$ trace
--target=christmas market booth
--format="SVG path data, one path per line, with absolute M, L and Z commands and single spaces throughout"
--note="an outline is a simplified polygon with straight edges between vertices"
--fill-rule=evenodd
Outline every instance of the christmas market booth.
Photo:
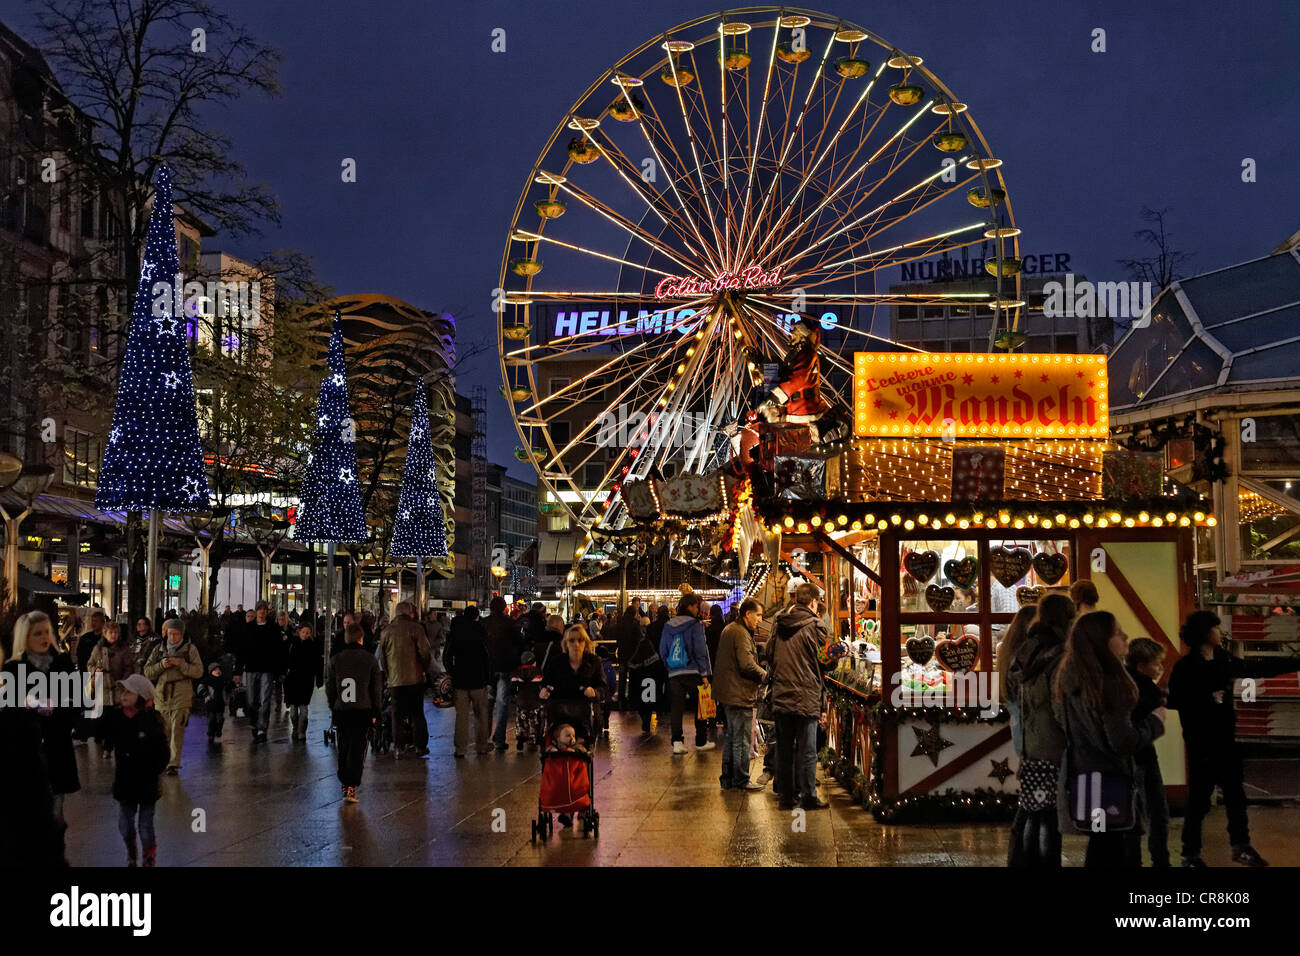
M 771 612 L 782 605 L 790 578 L 801 575 L 823 588 L 831 627 L 850 651 L 828 677 L 829 717 L 827 762 L 844 785 L 882 822 L 1004 817 L 1015 810 L 1018 763 L 997 676 L 997 644 L 1019 608 L 1085 577 L 1095 582 L 1102 608 L 1114 612 L 1129 637 L 1144 635 L 1161 642 L 1176 659 L 1179 621 L 1193 606 L 1192 529 L 1216 524 L 1205 500 L 1166 479 L 1160 459 L 1118 448 L 1109 442 L 1106 363 L 1100 355 L 855 353 L 853 437 L 836 445 L 816 447 L 799 428 L 762 425 L 752 474 L 752 507 L 764 548 L 750 585 Z M 1176 718 L 1173 714 L 1158 751 L 1171 799 L 1181 798 L 1186 778 Z M 735 540 L 744 548 L 743 515 L 737 515 Z

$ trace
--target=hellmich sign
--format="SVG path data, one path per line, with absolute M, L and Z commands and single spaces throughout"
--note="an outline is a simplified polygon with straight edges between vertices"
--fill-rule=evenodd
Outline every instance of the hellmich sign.
M 1108 437 L 1108 401 L 1105 357 L 1090 355 L 942 353 L 854 353 L 854 434 L 859 437 L 1031 438 L 1038 437 L 1102 439 Z

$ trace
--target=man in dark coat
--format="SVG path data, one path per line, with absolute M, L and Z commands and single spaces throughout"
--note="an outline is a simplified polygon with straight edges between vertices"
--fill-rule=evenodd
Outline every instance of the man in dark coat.
M 250 720 L 254 741 L 266 741 L 271 712 L 272 694 L 276 679 L 283 673 L 287 655 L 287 640 L 282 628 L 269 618 L 269 605 L 264 601 L 258 601 L 253 621 L 245 622 L 236 651 L 238 665 L 242 670 L 242 680 L 247 689 Z
M 396 606 L 393 619 L 383 630 L 379 655 L 381 665 L 392 694 L 396 754 L 407 748 L 422 757 L 428 755 L 428 727 L 423 708 L 432 658 L 426 634 L 417 618 L 418 612 L 411 602 L 401 602 Z
M 816 738 L 821 709 L 825 667 L 819 662 L 818 652 L 828 641 L 828 631 L 819 616 L 818 592 L 814 585 L 805 582 L 795 588 L 793 606 L 777 618 L 775 632 L 771 640 L 772 680 L 772 707 L 777 731 L 778 757 L 777 789 L 781 809 L 793 809 L 797 804 L 808 810 L 823 809 L 830 805 L 819 797 L 816 788 Z
M 454 692 L 456 715 L 454 735 L 454 753 L 456 757 L 464 757 L 468 738 L 468 722 L 472 711 L 476 722 L 476 742 L 479 755 L 489 753 L 489 717 L 487 703 L 487 685 L 491 675 L 491 663 L 486 643 L 487 634 L 478 618 L 478 608 L 471 604 L 452 622 L 449 639 L 444 651 L 444 664 L 451 679 Z
M 635 705 L 629 699 L 629 690 L 630 662 L 636 651 L 643 635 L 640 615 L 641 601 L 639 597 L 632 597 L 628 606 L 618 620 L 617 626 L 611 636 L 617 640 L 619 668 L 618 691 L 619 709 L 626 710 Z
M 315 638 L 311 623 L 304 619 L 298 626 L 296 636 L 289 641 L 286 672 L 284 682 L 284 701 L 289 706 L 293 741 L 303 741 L 307 740 L 308 712 L 314 689 L 323 684 L 323 659 L 320 642 Z
M 382 698 L 383 680 L 375 657 L 361 646 L 364 632 L 355 622 L 344 628 L 344 649 L 332 658 L 326 687 L 327 699 L 333 714 L 337 737 L 338 774 L 345 802 L 357 804 L 356 788 L 360 785 L 366 752 L 369 728 L 379 716 Z
M 1221 790 L 1225 807 L 1233 861 L 1249 866 L 1268 866 L 1251 844 L 1244 789 L 1242 757 L 1236 742 L 1233 685 L 1240 678 L 1265 678 L 1300 670 L 1300 660 L 1293 658 L 1246 660 L 1232 656 L 1224 649 L 1220 618 L 1211 611 L 1197 611 L 1188 616 L 1181 633 L 1182 640 L 1191 650 L 1174 664 L 1169 678 L 1169 707 L 1179 711 L 1187 756 L 1188 780 L 1188 801 L 1182 836 L 1182 864 L 1189 867 L 1203 867 L 1201 840 L 1203 819 L 1211 808 L 1211 798 L 1216 784 Z
M 506 614 L 506 604 L 503 596 L 497 595 L 491 600 L 489 616 L 484 624 L 492 674 L 490 685 L 493 701 L 493 744 L 499 752 L 507 749 L 506 734 L 512 700 L 511 674 L 520 666 L 523 640 L 519 626 Z

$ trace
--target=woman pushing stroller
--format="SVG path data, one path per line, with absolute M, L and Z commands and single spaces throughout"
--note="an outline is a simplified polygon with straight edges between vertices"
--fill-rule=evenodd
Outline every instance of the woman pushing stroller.
M 561 646 L 563 653 L 549 655 L 543 673 L 543 686 L 539 694 L 546 706 L 548 731 L 561 724 L 571 724 L 589 750 L 595 743 L 596 724 L 593 719 L 593 708 L 605 697 L 606 683 L 600 660 L 595 653 L 595 645 L 582 624 L 572 624 L 565 630 Z

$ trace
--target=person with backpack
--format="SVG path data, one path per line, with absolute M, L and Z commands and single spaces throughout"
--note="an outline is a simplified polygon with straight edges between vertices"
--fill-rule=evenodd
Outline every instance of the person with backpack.
M 155 685 L 155 707 L 163 721 L 170 747 L 170 760 L 165 770 L 169 775 L 179 774 L 184 743 L 184 735 L 192 707 L 195 680 L 203 676 L 204 670 L 199 652 L 192 642 L 186 638 L 179 618 L 170 618 L 163 625 L 163 641 L 153 651 L 143 669 L 143 674 Z
M 687 704 L 697 711 L 695 722 L 695 744 L 698 751 L 714 750 L 717 744 L 707 740 L 707 722 L 698 717 L 698 687 L 708 685 L 712 670 L 708 652 L 705 631 L 700 615 L 701 598 L 696 593 L 684 593 L 677 603 L 677 614 L 665 623 L 659 643 L 659 652 L 668 670 L 671 714 L 672 754 L 679 755 L 687 753 L 683 731 L 683 715 Z
M 1243 764 L 1237 743 L 1233 690 L 1236 679 L 1263 678 L 1294 672 L 1300 667 L 1297 658 L 1277 658 L 1248 661 L 1231 655 L 1224 649 L 1220 618 L 1209 610 L 1190 613 L 1179 634 L 1190 650 L 1172 666 L 1169 683 L 1169 707 L 1179 711 L 1187 757 L 1188 779 L 1188 802 L 1182 834 L 1182 864 L 1186 867 L 1205 867 L 1201 855 L 1203 822 L 1211 807 L 1211 798 L 1216 785 L 1222 790 L 1233 862 L 1258 868 L 1268 865 L 1251 843 L 1243 782 Z
M 1053 683 L 1065 651 L 1067 634 L 1074 616 L 1074 605 L 1064 594 L 1054 593 L 1043 596 L 1023 637 L 1016 635 L 1016 624 L 1024 619 L 1019 613 L 1009 629 L 1006 642 L 1011 644 L 1007 673 L 1007 699 L 1013 702 L 1018 716 L 1019 742 L 1020 765 L 1018 773 L 1020 788 L 1017 811 L 1012 826 L 1008 860 L 1009 866 L 1035 868 L 1059 868 L 1061 864 L 1061 832 L 1058 826 L 1057 781 L 1066 741 L 1053 709 Z
M 1144 800 L 1140 799 L 1136 754 L 1164 733 L 1166 709 L 1158 706 L 1138 725 L 1132 718 L 1139 699 L 1139 690 L 1123 665 L 1128 642 L 1113 613 L 1098 610 L 1075 619 L 1054 682 L 1053 703 L 1056 719 L 1064 731 L 1066 747 L 1057 787 L 1057 804 L 1060 828 L 1089 834 L 1084 866 L 1099 868 L 1132 868 L 1140 866 L 1140 839 L 1145 823 Z

